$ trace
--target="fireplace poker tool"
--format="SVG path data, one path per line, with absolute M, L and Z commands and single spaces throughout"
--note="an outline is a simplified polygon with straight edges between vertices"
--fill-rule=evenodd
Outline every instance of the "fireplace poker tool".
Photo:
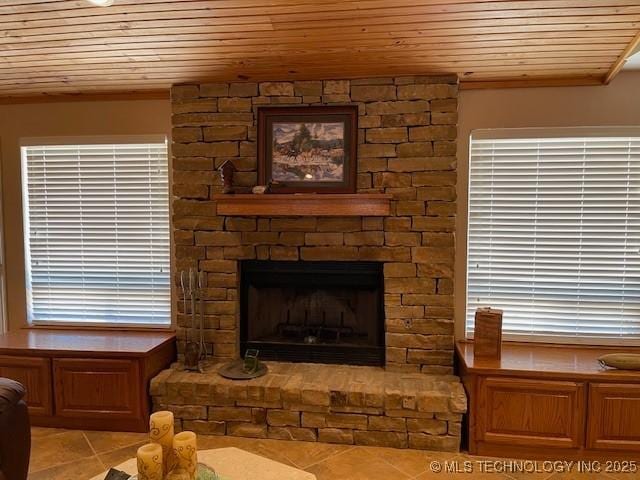
M 183 284 L 183 289 L 185 306 L 184 307 L 186 316 L 188 315 L 187 296 L 190 297 L 191 309 L 191 325 L 186 328 L 186 335 L 185 333 L 186 342 L 184 360 L 185 369 L 191 371 L 200 371 L 199 362 L 200 353 L 198 344 L 191 340 L 190 330 L 195 330 L 196 306 L 196 279 L 194 270 L 190 269 L 188 273 L 188 295 L 187 294 L 187 290 L 184 286 L 187 272 L 181 272 L 181 281 Z M 193 333 L 195 336 L 195 331 Z
M 199 292 L 200 314 L 199 337 L 199 360 L 206 360 L 208 355 L 207 347 L 204 340 L 204 318 L 205 314 L 204 303 L 204 297 L 206 285 L 206 281 L 205 272 L 201 271 L 198 274 L 198 286 Z

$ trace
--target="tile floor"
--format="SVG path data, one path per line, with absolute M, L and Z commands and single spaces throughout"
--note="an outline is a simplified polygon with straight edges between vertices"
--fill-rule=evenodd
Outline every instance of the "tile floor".
M 622 475 L 566 473 L 524 473 L 512 474 L 480 472 L 480 465 L 476 462 L 493 460 L 461 454 L 446 454 L 375 447 L 345 446 L 316 443 L 280 441 L 211 436 L 199 436 L 199 448 L 206 449 L 234 446 L 313 473 L 320 480 L 434 480 L 439 479 L 554 480 L 580 479 L 585 480 L 627 480 L 640 480 L 640 473 Z M 29 480 L 85 480 L 134 456 L 138 447 L 147 441 L 147 434 L 32 428 L 32 450 Z M 429 468 L 433 461 L 442 466 L 446 462 L 458 461 L 459 470 L 464 470 L 464 461 L 471 462 L 474 471 L 470 473 L 435 473 Z M 538 469 L 544 469 L 544 465 L 539 464 Z

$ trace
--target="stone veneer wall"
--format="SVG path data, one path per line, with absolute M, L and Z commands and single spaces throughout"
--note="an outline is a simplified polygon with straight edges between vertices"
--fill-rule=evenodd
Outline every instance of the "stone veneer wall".
M 403 77 L 348 80 L 216 83 L 180 85 L 172 87 L 173 129 L 173 232 L 177 271 L 194 267 L 209 273 L 206 303 L 206 341 L 213 345 L 215 358 L 224 359 L 239 356 L 238 259 L 309 260 L 364 260 L 384 262 L 387 369 L 442 374 L 452 373 L 454 340 L 453 299 L 454 230 L 456 169 L 457 77 L 428 77 L 409 76 Z M 216 203 L 210 198 L 222 190 L 217 167 L 230 158 L 239 171 L 235 175 L 237 185 L 250 186 L 256 185 L 256 107 L 274 105 L 318 105 L 353 104 L 359 107 L 357 192 L 385 192 L 393 194 L 390 217 L 224 217 L 216 215 Z M 176 279 L 173 298 L 177 302 L 179 351 L 183 348 L 186 321 Z

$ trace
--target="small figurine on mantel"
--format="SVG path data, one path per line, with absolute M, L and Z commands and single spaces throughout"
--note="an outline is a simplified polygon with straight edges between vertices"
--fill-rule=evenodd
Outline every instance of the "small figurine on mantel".
M 273 181 L 269 181 L 266 185 L 260 185 L 254 186 L 251 190 L 253 194 L 265 194 L 270 193 L 272 185 L 274 182 Z
M 223 182 L 223 193 L 228 194 L 234 193 L 233 181 L 234 173 L 237 169 L 231 160 L 226 160 L 218 169 L 221 175 L 221 178 Z

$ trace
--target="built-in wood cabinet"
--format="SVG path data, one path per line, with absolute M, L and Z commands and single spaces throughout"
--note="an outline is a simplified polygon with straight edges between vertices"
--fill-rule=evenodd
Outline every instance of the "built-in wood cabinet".
M 640 372 L 603 369 L 596 358 L 612 350 L 602 348 L 523 345 L 504 343 L 501 360 L 473 358 L 473 343 L 457 343 L 458 369 L 468 395 L 467 440 L 470 454 L 523 458 L 636 458 L 640 449 Z
M 582 442 L 585 414 L 584 387 L 582 383 L 554 381 L 539 381 L 527 379 L 486 377 L 480 379 L 478 387 L 478 417 L 477 440 L 499 444 L 514 445 L 548 446 L 566 448 L 578 448 Z
M 53 360 L 55 402 L 57 415 L 65 417 L 82 417 L 112 419 L 117 418 L 135 420 L 141 416 L 141 407 L 138 401 L 140 397 L 140 374 L 138 362 L 127 359 L 81 359 L 66 358 Z
M 588 418 L 587 441 L 587 448 L 610 450 L 627 450 L 640 451 L 640 384 L 602 383 L 590 383 L 589 388 L 589 398 L 590 414 Z
M 26 388 L 26 397 L 32 424 L 39 426 L 130 431 L 147 431 L 150 411 L 149 381 L 161 370 L 167 367 L 175 358 L 175 338 L 172 333 L 140 332 L 85 332 L 33 330 L 13 332 L 0 336 L 0 375 L 21 382 Z
M 50 358 L 30 357 L 17 357 L 4 355 L 0 355 L 0 377 L 9 378 L 19 382 L 25 386 L 26 392 L 25 399 L 28 404 L 29 412 L 31 416 L 44 416 L 51 415 L 53 411 L 52 394 L 51 363 Z

